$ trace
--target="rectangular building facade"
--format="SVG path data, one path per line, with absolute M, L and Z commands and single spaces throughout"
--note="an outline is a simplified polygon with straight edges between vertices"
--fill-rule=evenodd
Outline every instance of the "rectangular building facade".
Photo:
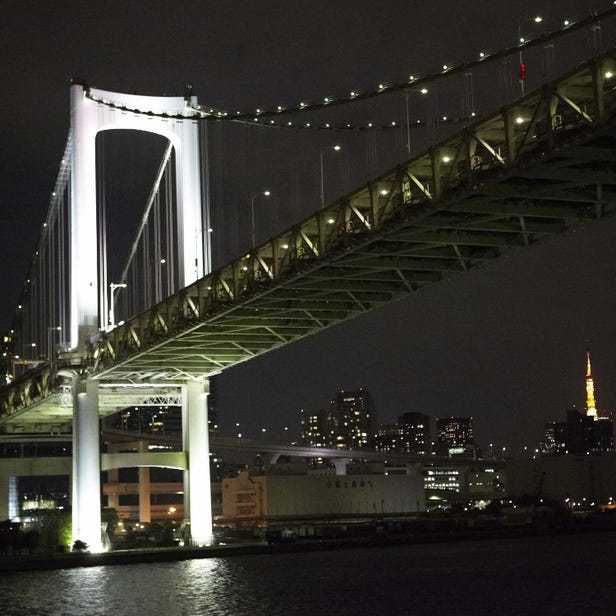
M 225 523 L 238 526 L 260 525 L 265 526 L 270 522 L 282 519 L 297 519 L 304 517 L 360 516 L 401 515 L 425 510 L 423 478 L 420 472 L 387 476 L 378 474 L 337 476 L 333 475 L 251 475 L 248 470 L 240 472 L 239 477 L 223 479 L 223 516 Z

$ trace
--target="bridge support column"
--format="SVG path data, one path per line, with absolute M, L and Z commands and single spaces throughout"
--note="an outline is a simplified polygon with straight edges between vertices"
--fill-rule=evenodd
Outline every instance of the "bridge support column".
M 13 519 L 9 512 L 9 505 L 10 499 L 9 495 L 10 489 L 10 476 L 2 473 L 0 473 L 0 521 L 11 519 Z
M 151 502 L 150 479 L 150 468 L 142 466 L 138 468 L 139 503 L 139 520 L 143 523 L 151 523 Z M 140 440 L 138 449 L 139 453 L 148 453 L 148 443 Z
M 199 545 L 211 544 L 213 531 L 212 526 L 211 488 L 210 477 L 209 444 L 209 433 L 207 403 L 207 397 L 209 393 L 209 381 L 189 381 L 183 388 L 182 422 L 184 450 L 188 455 L 188 471 L 185 471 L 184 490 L 184 497 L 185 517 L 190 521 L 191 537 L 194 544 Z
M 100 442 L 98 405 L 99 389 L 97 381 L 74 379 L 73 384 L 73 470 L 72 493 L 72 541 L 80 540 L 88 544 L 90 550 L 94 552 L 102 551 L 101 528 Z

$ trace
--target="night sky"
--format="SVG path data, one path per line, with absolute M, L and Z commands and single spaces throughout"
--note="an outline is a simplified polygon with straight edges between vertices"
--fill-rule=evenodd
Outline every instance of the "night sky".
M 203 103 L 222 108 L 254 108 L 341 92 L 386 80 L 397 81 L 414 71 L 429 72 L 445 62 L 467 60 L 485 48 L 498 49 L 515 42 L 519 22 L 538 13 L 557 20 L 612 5 L 606 1 L 511 2 L 492 0 L 421 2 L 390 0 L 370 3 L 344 0 L 288 1 L 131 2 L 67 3 L 3 1 L 0 7 L 0 103 L 3 117 L 0 135 L 0 196 L 2 244 L 0 330 L 8 329 L 48 205 L 69 127 L 69 89 L 71 76 L 85 78 L 92 86 L 115 91 L 182 95 L 188 81 Z M 338 389 L 368 388 L 375 399 L 379 422 L 389 422 L 405 411 L 421 411 L 435 418 L 448 415 L 475 416 L 478 443 L 516 451 L 523 445 L 537 446 L 545 420 L 562 419 L 568 406 L 584 407 L 585 343 L 590 341 L 598 409 L 616 409 L 616 306 L 614 220 L 607 220 L 533 247 L 487 268 L 424 290 L 404 300 L 233 369 L 219 376 L 219 422 L 226 433 L 239 421 L 246 436 L 265 428 L 276 439 L 286 424 L 292 437 L 299 432 L 299 409 L 313 410 L 325 406 Z

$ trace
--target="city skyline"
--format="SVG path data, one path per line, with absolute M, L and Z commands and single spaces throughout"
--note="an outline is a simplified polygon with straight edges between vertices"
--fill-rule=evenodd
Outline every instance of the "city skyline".
M 11 214 L 2 234 L 5 258 L 1 274 L 4 297 L 0 314 L 0 327 L 8 330 L 53 185 L 68 126 L 68 85 L 70 76 L 80 75 L 100 86 L 123 91 L 178 92 L 189 79 L 200 96 L 224 107 L 256 101 L 298 100 L 301 95 L 343 90 L 383 78 L 474 56 L 481 47 L 500 48 L 504 39 L 514 40 L 521 20 L 541 11 L 552 17 L 606 6 L 600 1 L 580 9 L 578 1 L 509 4 L 480 2 L 465 8 L 466 23 L 461 29 L 456 2 L 417 7 L 393 0 L 384 7 L 369 8 L 349 2 L 312 4 L 310 10 L 267 2 L 252 10 L 253 23 L 227 27 L 237 19 L 237 2 L 205 12 L 190 3 L 182 11 L 154 2 L 151 15 L 144 15 L 137 3 L 112 3 L 106 7 L 72 7 L 72 14 L 49 2 L 9 6 L 1 28 L 6 54 L 2 107 L 7 122 L 2 135 L 1 208 Z M 237 420 L 256 434 L 264 424 L 278 430 L 296 420 L 299 408 L 315 408 L 331 392 L 363 386 L 373 393 L 381 422 L 390 421 L 403 412 L 415 411 L 431 415 L 473 416 L 481 444 L 496 443 L 508 446 L 539 441 L 543 424 L 573 404 L 583 405 L 584 344 L 590 339 L 599 408 L 616 408 L 614 307 L 615 220 L 606 220 L 520 252 L 492 266 L 421 291 L 406 299 L 220 374 L 218 404 L 221 427 L 230 431 Z M 435 31 L 448 44 L 434 49 Z M 57 32 L 66 32 L 60 44 Z M 351 25 L 357 35 L 347 36 Z
M 276 432 L 265 426 L 257 429 L 256 434 L 245 434 L 245 428 L 236 423 L 234 435 L 249 437 L 259 436 L 263 437 L 266 432 L 270 438 L 273 432 L 293 441 L 297 436 L 300 442 L 304 441 L 309 434 L 314 433 L 319 436 L 320 446 L 336 446 L 332 444 L 327 445 L 321 437 L 321 423 L 326 424 L 328 420 L 328 404 L 308 409 L 299 409 L 296 422 L 288 422 Z M 400 409 L 394 420 L 381 420 L 378 405 L 374 405 L 376 427 L 375 438 L 382 429 L 399 426 L 404 415 L 415 415 L 425 417 L 430 421 L 429 433 L 435 427 L 431 442 L 433 450 L 438 440 L 438 422 L 450 419 L 470 419 L 472 427 L 473 417 L 455 417 L 451 414 L 428 415 L 417 409 L 407 410 Z M 591 353 L 586 340 L 584 392 L 583 414 L 596 420 L 602 417 L 611 417 L 613 410 L 602 406 L 597 407 L 594 392 L 594 382 L 591 365 Z M 544 430 L 547 424 L 554 423 L 553 418 L 544 424 L 536 426 L 537 438 L 534 442 L 511 443 L 507 454 L 513 457 L 533 455 L 540 452 L 545 435 Z M 476 447 L 486 455 L 494 455 L 494 451 L 501 455 L 505 455 L 507 446 L 500 447 L 498 443 L 484 441 L 479 433 L 470 437 Z M 338 390 L 329 401 L 330 408 L 344 393 L 353 396 L 363 391 L 371 396 L 370 388 L 360 386 Z M 570 410 L 577 410 L 577 403 L 572 403 L 560 411 L 559 416 Z M 473 431 L 471 426 L 471 436 Z

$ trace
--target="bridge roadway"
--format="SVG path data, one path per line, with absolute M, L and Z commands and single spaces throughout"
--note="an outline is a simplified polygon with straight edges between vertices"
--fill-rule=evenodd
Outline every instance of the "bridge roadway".
M 109 332 L 94 333 L 91 354 L 71 367 L 43 366 L 0 391 L 0 428 L 5 431 L 69 429 L 72 409 L 61 401 L 67 394 L 64 376 L 83 370 L 103 384 L 126 387 L 166 385 L 173 389 L 188 379 L 205 377 L 408 295 L 424 287 L 487 264 L 517 249 L 615 213 L 616 207 L 616 52 L 615 48 L 473 124 L 322 209 L 277 236 Z M 101 405 L 101 416 L 117 407 Z
M 317 458 L 387 462 L 393 464 L 432 464 L 444 466 L 487 466 L 501 465 L 503 461 L 491 459 L 473 458 L 461 456 L 452 457 L 431 455 L 427 456 L 421 456 L 403 453 L 379 452 L 373 450 L 355 449 L 338 449 L 283 443 L 277 443 L 260 439 L 214 436 L 210 440 L 210 448 L 217 453 L 224 452 L 269 454 L 275 461 L 281 456 L 308 458 Z M 135 442 L 141 440 L 162 445 L 181 447 L 181 438 L 159 434 L 146 434 L 105 428 L 102 434 L 103 440 L 114 443 L 125 442 Z

